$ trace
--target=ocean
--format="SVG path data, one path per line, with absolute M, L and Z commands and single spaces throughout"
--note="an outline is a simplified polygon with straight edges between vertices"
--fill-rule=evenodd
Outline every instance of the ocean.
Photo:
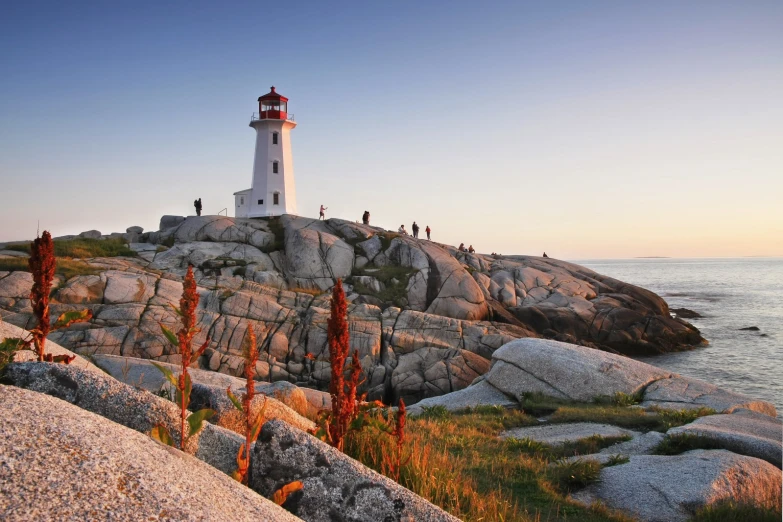
M 651 290 L 665 299 L 671 308 L 686 308 L 701 314 L 704 318 L 686 319 L 699 329 L 710 345 L 689 351 L 656 356 L 634 358 L 683 375 L 700 379 L 734 391 L 771 402 L 783 414 L 783 296 L 783 258 L 656 259 L 580 260 L 571 261 L 603 274 Z M 740 330 L 749 327 L 758 327 L 758 331 Z

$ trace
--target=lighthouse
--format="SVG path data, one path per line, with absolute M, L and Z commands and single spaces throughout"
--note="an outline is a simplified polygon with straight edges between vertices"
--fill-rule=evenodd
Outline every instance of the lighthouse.
M 256 130 L 256 145 L 251 188 L 234 193 L 235 199 L 235 216 L 243 218 L 278 216 L 284 214 L 296 214 L 296 199 L 294 175 L 290 136 L 290 132 L 296 125 L 293 115 L 288 112 L 288 98 L 277 93 L 273 85 L 270 92 L 258 98 L 259 112 L 253 114 L 249 125 Z

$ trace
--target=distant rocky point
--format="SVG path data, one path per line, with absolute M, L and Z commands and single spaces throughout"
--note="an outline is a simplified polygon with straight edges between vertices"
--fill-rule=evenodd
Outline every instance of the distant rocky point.
M 286 215 L 278 218 L 240 219 L 218 216 L 185 217 L 163 216 L 159 231 L 147 232 L 132 226 L 123 234 L 105 236 L 94 230 L 80 237 L 122 237 L 138 256 L 86 259 L 91 272 L 58 280 L 52 299 L 52 315 L 86 307 L 93 311 L 93 320 L 51 334 L 50 339 L 82 355 L 109 354 L 172 362 L 178 360 L 163 337 L 158 323 L 173 324 L 178 320 L 168 304 L 177 302 L 182 292 L 182 277 L 189 263 L 194 266 L 201 295 L 199 318 L 201 330 L 197 343 L 210 336 L 211 342 L 200 364 L 204 368 L 236 376 L 241 367 L 241 345 L 248 325 L 253 324 L 264 352 L 256 367 L 261 380 L 286 381 L 307 387 L 325 389 L 330 375 L 326 334 L 330 289 L 339 277 L 347 284 L 352 351 L 357 349 L 368 378 L 364 386 L 371 399 L 414 401 L 463 389 L 488 370 L 493 351 L 517 338 L 543 337 L 624 354 L 653 354 L 693 348 L 705 342 L 695 326 L 672 316 L 665 301 L 654 293 L 568 262 L 534 256 L 493 256 L 461 252 L 452 247 L 338 219 L 322 221 Z M 21 327 L 30 326 L 32 315 L 28 296 L 32 283 L 30 273 L 0 271 L 0 311 L 5 321 Z

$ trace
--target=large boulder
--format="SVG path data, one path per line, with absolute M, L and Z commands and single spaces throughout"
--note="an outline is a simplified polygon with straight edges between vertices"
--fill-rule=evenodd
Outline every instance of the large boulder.
M 781 470 L 760 459 L 739 455 L 723 450 L 696 450 L 673 456 L 643 455 L 631 456 L 629 463 L 602 468 L 599 482 L 571 495 L 573 499 L 587 505 L 598 501 L 613 509 L 621 510 L 645 522 L 678 522 L 690 519 L 698 509 L 725 501 L 781 510 Z
M 421 241 L 421 248 L 429 258 L 429 272 L 427 282 L 427 313 L 460 319 L 479 320 L 485 319 L 488 315 L 488 308 L 482 290 L 468 271 L 453 257 L 444 249 L 434 244 Z
M 780 468 L 782 463 L 783 445 L 783 423 L 780 419 L 771 417 L 748 410 L 741 410 L 731 414 L 712 415 L 698 418 L 692 423 L 671 429 L 667 432 L 668 436 L 674 435 L 687 434 L 705 438 L 725 449 L 741 454 L 756 457 L 767 461 Z
M 395 482 L 371 470 L 332 447 L 278 420 L 265 423 L 253 451 L 250 487 L 266 497 L 286 484 L 298 480 L 303 482 L 303 490 L 291 497 L 285 505 L 292 513 L 309 522 L 331 522 L 337 518 L 341 520 L 383 521 L 388 520 L 454 521 L 458 520 Z
M 657 407 L 667 409 L 696 409 L 704 407 L 713 409 L 720 413 L 731 413 L 739 409 L 747 409 L 774 417 L 776 416 L 776 408 L 770 403 L 720 388 L 712 384 L 697 379 L 675 375 L 669 378 L 658 380 L 645 389 L 641 407 Z
M 13 422 L 0 423 L 0 520 L 77 521 L 104 519 L 127 521 L 162 519 L 183 520 L 291 521 L 299 519 L 212 467 L 186 454 L 155 442 L 148 437 L 56 398 L 31 391 L 0 385 L 0 408 Z
M 513 341 L 496 350 L 492 356 L 493 364 L 486 377 L 488 382 L 503 392 L 521 401 L 525 393 L 540 393 L 557 398 L 587 402 L 602 396 L 612 396 L 618 393 L 633 395 L 639 393 L 649 384 L 657 380 L 671 377 L 672 373 L 625 357 L 581 346 L 543 339 L 526 338 Z
M 408 403 L 417 401 L 423 398 L 443 395 L 467 387 L 476 378 L 485 373 L 489 366 L 489 362 L 480 356 L 466 350 L 428 347 L 400 356 L 396 368 L 392 371 L 391 384 L 394 391 L 394 403 L 401 399 Z
M 315 220 L 285 216 L 285 245 L 286 275 L 290 283 L 296 286 L 326 290 L 332 287 L 338 278 L 347 278 L 353 269 L 354 255 L 353 247 L 337 236 L 325 225 Z

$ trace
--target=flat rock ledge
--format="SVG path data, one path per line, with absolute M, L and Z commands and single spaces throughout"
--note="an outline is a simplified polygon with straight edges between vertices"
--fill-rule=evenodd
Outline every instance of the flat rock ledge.
M 667 435 L 691 434 L 718 443 L 721 447 L 740 454 L 756 457 L 771 463 L 780 468 L 782 463 L 783 445 L 783 421 L 761 414 L 747 410 L 743 410 L 730 414 L 714 415 L 698 418 L 692 423 L 668 430 Z
M 735 454 L 725 450 L 695 450 L 673 456 L 641 455 L 631 456 L 629 463 L 603 468 L 598 482 L 572 495 L 573 499 L 586 505 L 598 501 L 613 509 L 620 510 L 646 522 L 683 522 L 691 518 L 698 509 L 724 501 L 732 501 L 781 510 L 781 470 L 761 459 Z
M 208 465 L 186 454 L 158 443 L 146 436 L 56 398 L 16 387 L 0 385 L 0 408 L 13 422 L 0 423 L 0 520 L 77 521 L 104 519 L 123 521 L 152 520 L 200 520 L 277 521 L 285 522 L 300 520 L 273 503 Z
M 597 453 L 570 457 L 566 460 L 570 462 L 581 460 L 596 460 L 602 465 L 608 463 L 614 456 L 629 457 L 635 455 L 643 455 L 652 454 L 655 449 L 664 439 L 665 435 L 659 432 L 653 431 L 641 434 L 628 441 L 618 443 L 602 449 Z
M 606 424 L 590 423 L 566 423 L 518 428 L 504 431 L 500 434 L 500 438 L 531 439 L 552 446 L 557 446 L 595 436 L 606 437 L 636 437 L 642 434 L 638 432 L 629 430 Z

